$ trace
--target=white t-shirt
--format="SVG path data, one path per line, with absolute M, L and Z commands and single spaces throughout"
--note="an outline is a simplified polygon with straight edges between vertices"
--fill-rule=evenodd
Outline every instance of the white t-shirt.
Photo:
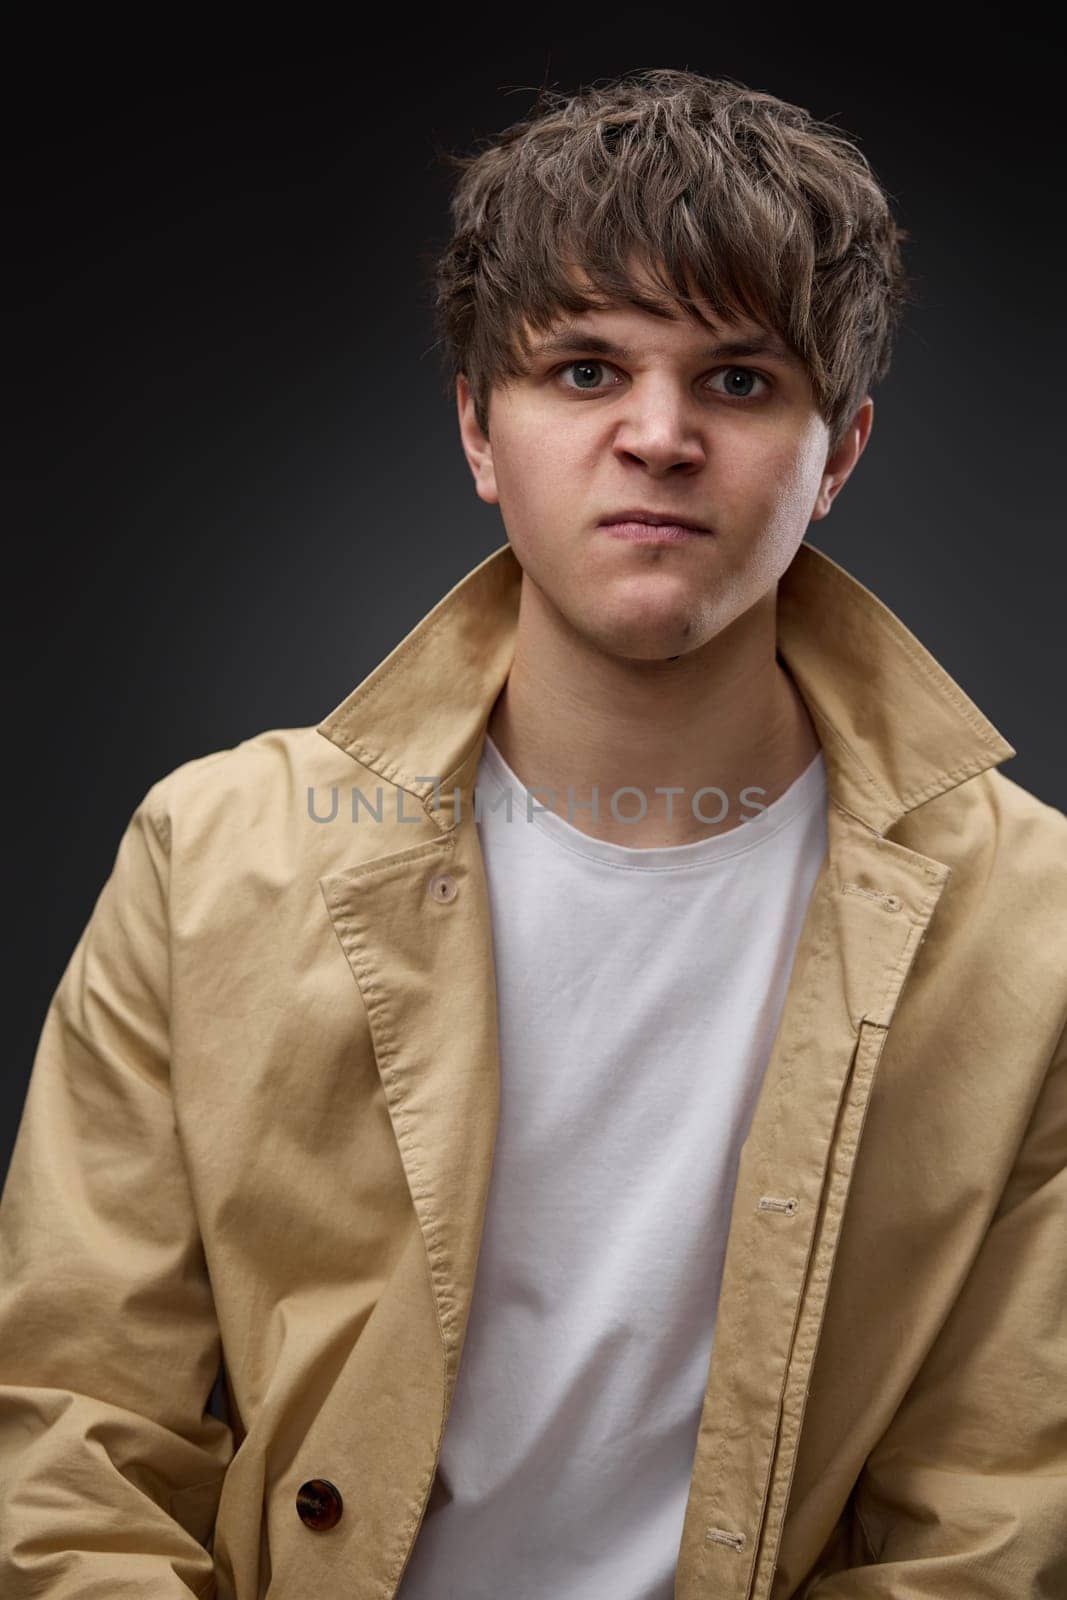
M 708 1368 L 737 1167 L 778 1025 L 805 911 L 826 847 L 827 789 L 822 751 L 776 802 L 752 816 L 753 800 L 732 812 L 752 820 L 682 846 L 639 848 L 595 840 L 552 811 L 529 810 L 526 790 L 488 737 L 476 779 L 497 980 L 501 1066 L 500 1119 L 469 1324 L 433 1493 L 398 1594 L 404 1600 L 671 1600 Z M 618 813 L 631 814 L 639 802 L 619 795 Z M 505 787 L 513 792 L 511 821 L 501 803 Z M 715 797 L 700 802 L 706 816 L 716 815 Z

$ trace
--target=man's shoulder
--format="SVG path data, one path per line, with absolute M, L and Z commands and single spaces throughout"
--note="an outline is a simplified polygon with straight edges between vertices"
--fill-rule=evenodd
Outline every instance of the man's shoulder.
M 1030 1095 L 1067 1037 L 1067 815 L 993 767 L 911 808 L 887 837 L 888 845 L 901 845 L 947 869 L 915 958 L 915 975 L 903 1005 L 918 1031 L 903 1030 L 902 1038 L 938 1038 L 952 1071 L 963 1070 L 955 1046 L 965 1053 L 967 1076 L 972 1082 L 988 1071 L 997 1084 L 1010 1064 L 1011 1081 L 1021 1093 Z
M 151 784 L 142 802 L 158 834 L 168 846 L 190 850 L 210 837 L 258 834 L 263 836 L 291 829 L 295 818 L 308 816 L 308 793 L 320 794 L 337 786 L 379 780 L 319 733 L 315 725 L 265 729 L 231 746 L 193 757 L 168 770 Z
M 1009 982 L 1020 993 L 1039 994 L 1062 1012 L 1067 1000 L 1067 815 L 997 769 L 989 769 L 913 810 L 891 837 L 949 867 L 950 873 L 930 934 L 936 947 L 955 949 L 968 963 L 977 962 L 986 969 L 989 983 Z
M 990 769 L 964 788 L 973 789 L 978 816 L 1006 867 L 1015 858 L 1020 868 L 1050 870 L 1067 890 L 1067 814 L 997 769 Z
M 980 861 L 987 858 L 990 881 L 990 899 L 1020 921 L 1029 921 L 1031 934 L 1049 938 L 1048 958 L 1060 968 L 1067 988 L 1067 962 L 1063 959 L 1067 943 L 1067 814 L 995 768 L 982 775 L 975 792 L 981 803 L 986 850 L 975 850 Z
M 1050 872 L 1067 892 L 1067 814 L 993 767 L 913 808 L 894 831 L 893 837 L 946 862 L 955 871 L 965 873 L 968 869 L 1020 875 Z
M 959 913 L 958 934 L 987 940 L 1030 943 L 1032 935 L 1051 942 L 1041 958 L 1063 964 L 1063 946 L 1067 936 L 1067 814 L 993 767 L 912 808 L 888 837 L 950 868 L 944 910 L 954 906 Z

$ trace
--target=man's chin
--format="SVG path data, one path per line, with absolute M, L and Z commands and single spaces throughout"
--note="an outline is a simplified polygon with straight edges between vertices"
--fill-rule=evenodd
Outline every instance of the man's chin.
M 694 624 L 662 630 L 639 626 L 608 625 L 602 622 L 599 627 L 583 629 L 587 637 L 605 654 L 620 660 L 653 664 L 660 663 L 666 666 L 678 661 L 693 650 L 700 641 Z

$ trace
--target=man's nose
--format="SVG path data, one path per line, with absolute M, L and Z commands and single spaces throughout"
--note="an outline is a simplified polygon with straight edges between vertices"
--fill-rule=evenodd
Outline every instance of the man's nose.
M 626 398 L 615 441 L 618 450 L 639 460 L 651 470 L 665 472 L 675 468 L 700 466 L 705 461 L 707 448 L 702 424 L 692 397 L 680 391 L 676 385 L 665 381 L 657 384 L 635 385 Z

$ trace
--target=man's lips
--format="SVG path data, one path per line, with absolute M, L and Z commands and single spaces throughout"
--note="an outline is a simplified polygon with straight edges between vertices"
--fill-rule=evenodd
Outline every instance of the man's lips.
M 695 531 L 706 533 L 712 531 L 698 519 L 687 515 L 678 510 L 661 510 L 643 507 L 627 507 L 614 510 L 598 519 L 601 526 L 617 526 L 635 524 L 688 528 Z
M 711 530 L 675 523 L 649 523 L 644 521 L 628 520 L 598 524 L 608 535 L 640 543 L 682 543 L 708 537 Z

